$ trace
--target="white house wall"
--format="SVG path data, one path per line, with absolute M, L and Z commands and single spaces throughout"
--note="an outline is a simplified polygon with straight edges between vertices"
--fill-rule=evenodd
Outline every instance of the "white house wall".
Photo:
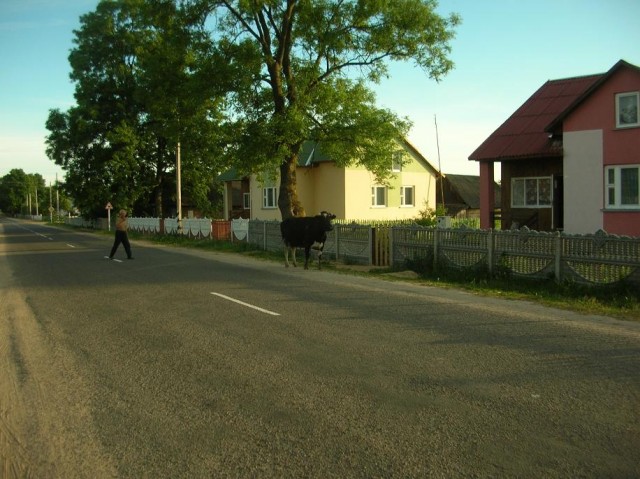
M 563 136 L 564 156 L 563 170 L 564 180 L 564 231 L 571 234 L 582 234 L 593 233 L 603 228 L 603 137 L 602 130 L 589 130 L 591 131 L 565 132 Z

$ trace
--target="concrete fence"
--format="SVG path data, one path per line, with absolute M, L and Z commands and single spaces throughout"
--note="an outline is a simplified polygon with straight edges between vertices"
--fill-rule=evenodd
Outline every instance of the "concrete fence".
M 513 231 L 480 230 L 465 228 L 445 229 L 414 226 L 388 226 L 380 227 L 356 224 L 337 224 L 328 236 L 324 251 L 325 256 L 338 261 L 356 264 L 396 267 L 403 267 L 410 261 L 421 261 L 425 266 L 435 270 L 439 268 L 472 269 L 485 269 L 491 274 L 507 274 L 517 277 L 544 279 L 566 280 L 588 284 L 611 284 L 624 281 L 640 284 L 640 239 L 607 234 L 603 230 L 591 235 L 572 235 L 532 231 L 525 228 Z M 247 241 L 265 250 L 276 251 L 283 249 L 278 222 L 250 220 Z
M 432 228 L 413 225 L 378 226 L 339 223 L 328 235 L 323 257 L 346 263 L 403 268 L 410 261 L 419 261 L 428 268 L 483 269 L 492 274 L 507 274 L 517 277 L 564 280 L 588 284 L 611 284 L 626 280 L 640 285 L 640 239 L 607 234 L 603 230 L 587 236 L 532 231 L 524 228 L 518 230 L 500 231 L 465 228 Z M 283 244 L 280 232 L 280 221 L 183 219 L 180 229 L 176 219 L 129 218 L 129 229 L 145 234 L 179 234 L 196 239 L 226 240 L 249 243 L 268 251 L 283 251 Z M 72 225 L 93 228 L 107 229 L 106 220 L 89 222 L 78 218 L 69 218 L 67 222 Z

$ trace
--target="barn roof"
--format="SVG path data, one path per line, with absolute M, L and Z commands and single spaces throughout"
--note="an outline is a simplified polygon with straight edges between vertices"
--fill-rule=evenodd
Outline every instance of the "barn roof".
M 475 209 L 480 209 L 480 176 L 474 175 L 444 174 L 445 181 L 449 182 L 451 189 L 456 192 L 468 207 Z M 495 204 L 501 204 L 501 188 L 499 184 L 494 181 L 494 186 Z

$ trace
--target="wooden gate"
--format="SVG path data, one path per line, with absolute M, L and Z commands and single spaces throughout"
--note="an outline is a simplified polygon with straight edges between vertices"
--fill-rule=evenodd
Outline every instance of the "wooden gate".
M 372 238 L 372 247 L 373 253 L 372 257 L 374 266 L 390 266 L 391 243 L 390 239 L 391 235 L 391 226 L 375 226 L 371 228 L 373 233 Z

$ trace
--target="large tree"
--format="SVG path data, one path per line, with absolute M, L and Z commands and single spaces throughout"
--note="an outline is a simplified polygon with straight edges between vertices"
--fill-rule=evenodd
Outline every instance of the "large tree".
M 437 2 L 429 0 L 190 0 L 194 11 L 203 15 L 203 26 L 209 27 L 211 37 L 233 62 L 246 66 L 234 87 L 229 124 L 237 135 L 226 151 L 235 158 L 236 166 L 243 172 L 261 172 L 279 169 L 281 183 L 278 204 L 283 218 L 304 213 L 298 200 L 296 186 L 296 163 L 303 143 L 308 140 L 322 142 L 323 150 L 339 165 L 357 164 L 365 166 L 383 180 L 388 174 L 396 139 L 405 135 L 410 127 L 409 121 L 375 105 L 375 97 L 368 85 L 388 76 L 391 63 L 409 61 L 423 69 L 428 77 L 438 80 L 452 68 L 449 43 L 459 22 L 457 14 L 446 18 L 436 13 Z
M 12 169 L 8 174 L 0 178 L 0 210 L 9 214 L 34 214 L 37 212 L 40 214 L 46 214 L 46 210 L 50 204 L 50 190 L 46 186 L 44 178 L 39 174 L 27 174 L 21 169 Z
M 101 216 L 107 201 L 119 206 L 133 208 L 139 213 L 152 213 L 162 217 L 167 193 L 175 192 L 175 155 L 178 142 L 182 144 L 184 186 L 191 201 L 201 205 L 207 202 L 207 192 L 219 168 L 221 132 L 217 127 L 222 104 L 217 93 L 220 84 L 211 73 L 211 63 L 217 59 L 210 40 L 202 34 L 199 17 L 191 17 L 172 0 L 102 0 L 95 11 L 82 16 L 80 29 L 75 32 L 74 47 L 70 54 L 71 78 L 75 83 L 75 105 L 67 111 L 51 110 L 46 125 L 50 133 L 47 139 L 47 155 L 66 170 L 66 184 L 84 215 Z M 147 209 L 150 202 L 155 204 L 154 210 Z

